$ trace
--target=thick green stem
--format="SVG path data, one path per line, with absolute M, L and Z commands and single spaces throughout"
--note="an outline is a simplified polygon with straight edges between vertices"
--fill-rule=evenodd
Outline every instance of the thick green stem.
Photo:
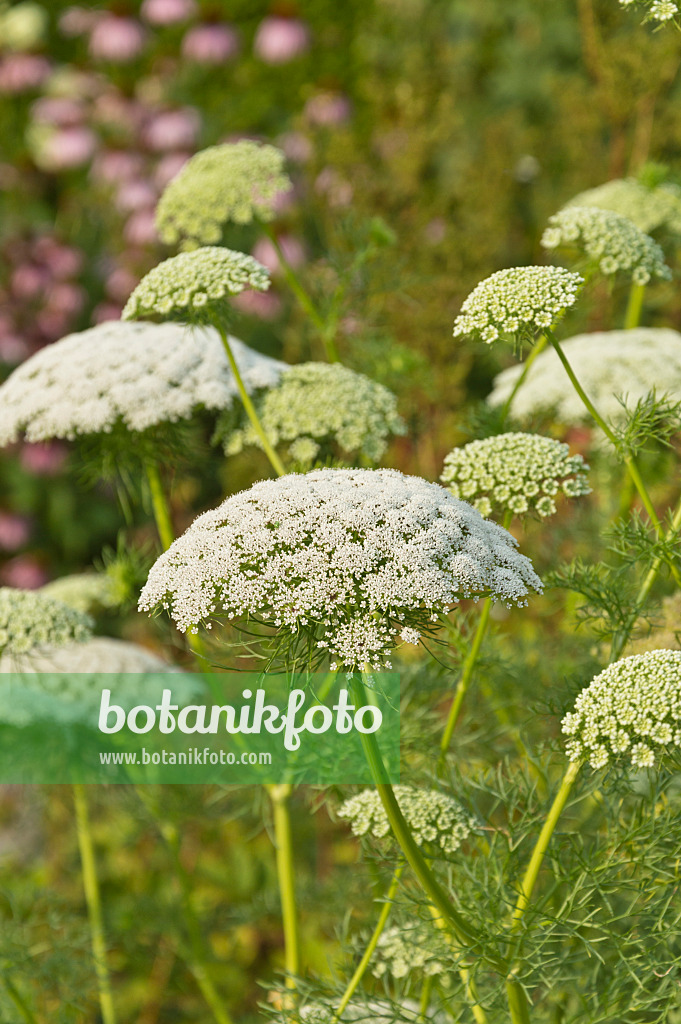
M 211 1011 L 217 1024 L 232 1024 L 232 1020 L 213 982 L 208 969 L 209 958 L 199 920 L 194 909 L 190 879 L 182 863 L 180 849 L 180 838 L 177 828 L 172 824 L 163 820 L 158 813 L 157 808 L 142 787 L 136 787 L 137 793 L 154 820 L 171 854 L 176 877 L 180 888 L 183 915 L 189 938 L 191 953 L 189 967 L 198 987 Z
M 625 316 L 624 329 L 633 329 L 639 326 L 641 316 L 643 300 L 646 286 L 634 283 L 631 284 Z
M 374 733 L 361 734 L 362 746 L 378 793 L 382 802 L 395 837 L 406 859 L 427 895 L 440 913 L 462 947 L 469 949 L 495 970 L 505 973 L 506 967 L 503 961 L 485 951 L 481 936 L 456 909 L 428 866 L 399 807 L 391 785 L 385 781 L 387 774 Z M 366 703 L 367 698 L 363 681 L 356 676 L 353 680 L 353 687 L 358 703 Z
M 291 784 L 266 785 L 273 808 L 278 883 L 280 895 L 285 945 L 286 988 L 296 990 L 296 977 L 300 972 L 300 958 L 295 883 L 294 861 L 290 812 L 290 799 L 292 788 Z
M 253 403 L 246 389 L 226 333 L 223 328 L 218 327 L 219 332 L 245 410 L 254 429 L 273 468 L 278 476 L 285 475 L 286 471 L 282 463 L 268 439 Z
M 80 784 L 73 784 L 73 794 L 83 882 L 90 927 L 92 949 L 98 988 L 100 1009 L 103 1024 L 116 1024 L 116 1019 L 107 960 L 107 954 L 100 895 L 93 844 L 90 826 L 87 799 L 84 786 Z
M 387 923 L 397 891 L 402 873 L 405 865 L 401 863 L 395 870 L 375 928 L 359 963 L 343 994 L 338 1006 L 334 1014 L 334 1018 L 339 1018 L 347 1006 L 364 975 Z
M 546 335 L 542 335 L 533 346 L 531 351 L 524 363 L 521 372 L 517 378 L 508 397 L 502 406 L 501 411 L 502 420 L 506 420 L 515 396 L 524 383 L 531 367 L 533 363 L 538 356 L 546 347 L 548 343 L 548 339 Z
M 268 225 L 264 225 L 264 229 L 276 251 L 284 277 L 303 310 L 310 318 L 320 335 L 324 344 L 329 362 L 339 362 L 339 357 L 332 332 L 333 322 L 330 326 L 319 312 L 296 272 L 286 257 L 273 230 Z
M 441 753 L 443 756 L 447 752 L 466 692 L 470 683 L 489 620 L 492 603 L 491 597 L 487 597 L 484 601 L 481 613 L 471 647 L 465 660 L 462 672 L 450 709 L 441 744 Z
M 487 1017 L 480 1003 L 475 980 L 467 967 L 460 965 L 458 970 L 473 1016 L 478 1024 L 487 1024 Z M 436 928 L 445 932 L 449 943 L 454 952 L 460 952 L 460 948 L 452 936 L 439 912 L 431 902 L 428 906 Z
M 161 543 L 164 550 L 168 549 L 175 538 L 168 503 L 163 488 L 157 463 L 150 461 L 146 461 L 146 472 L 151 496 L 153 513 Z
M 29 1024 L 39 1024 L 38 1020 L 9 976 L 6 973 L 3 978 L 3 982 L 14 1005 L 24 1020 Z
M 614 446 L 617 447 L 617 438 L 612 430 L 598 412 L 578 380 L 562 348 L 555 337 L 551 332 L 547 332 L 550 340 L 572 384 L 580 398 L 594 420 Z M 661 539 L 664 535 L 664 530 L 654 508 L 648 492 L 633 455 L 627 453 L 624 457 L 625 464 L 638 493 L 642 503 L 657 534 Z M 671 565 L 671 572 L 676 583 L 681 589 L 681 573 Z

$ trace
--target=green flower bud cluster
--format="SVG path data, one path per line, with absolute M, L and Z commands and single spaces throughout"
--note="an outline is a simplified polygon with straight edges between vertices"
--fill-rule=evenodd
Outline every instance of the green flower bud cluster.
M 556 512 L 555 496 L 560 492 L 571 498 L 590 493 L 587 475 L 589 467 L 580 455 L 570 456 L 568 445 L 541 435 L 517 432 L 474 441 L 447 454 L 441 479 L 454 496 L 468 501 L 484 516 L 507 512 L 519 515 L 534 513 L 545 519 Z
M 173 245 L 182 242 L 184 249 L 219 243 L 225 223 L 248 224 L 253 220 L 270 221 L 275 217 L 275 203 L 278 196 L 290 190 L 291 182 L 284 169 L 285 155 L 274 147 L 247 140 L 235 143 L 212 146 L 194 155 L 167 186 L 157 206 L 156 225 L 160 237 L 165 243 Z
M 665 262 L 664 254 L 660 246 L 626 217 L 612 211 L 590 206 L 568 206 L 551 217 L 541 240 L 542 246 L 547 249 L 577 250 L 593 266 L 607 277 L 620 272 L 629 274 L 634 284 L 645 285 L 654 277 L 667 280 L 671 278 L 671 271 Z
M 456 800 L 438 791 L 400 785 L 393 787 L 396 800 L 417 844 L 449 855 L 458 850 L 462 843 L 476 827 L 476 822 Z M 345 801 L 338 811 L 339 817 L 349 820 L 353 834 L 359 837 L 370 835 L 380 840 L 390 835 L 390 825 L 387 815 L 377 791 L 367 789 Z
M 278 383 L 260 395 L 254 403 L 265 432 L 274 446 L 287 445 L 288 457 L 305 467 L 311 465 L 323 449 L 334 446 L 348 456 L 362 456 L 368 461 L 374 463 L 381 459 L 391 434 L 404 434 L 406 429 L 404 422 L 397 412 L 396 398 L 386 387 L 337 363 L 330 364 L 310 362 L 293 366 L 283 372 Z M 248 420 L 241 414 L 241 426 L 227 435 L 224 446 L 226 454 L 236 454 L 248 446 L 261 446 L 261 441 Z
M 562 720 L 562 732 L 571 738 L 567 744 L 567 752 L 571 762 L 587 759 L 593 768 L 601 768 L 625 753 L 633 768 L 653 766 L 662 749 L 670 745 L 681 748 L 681 651 L 658 650 L 628 657 L 608 666 L 578 696 L 573 710 Z
M 529 266 L 511 268 L 499 271 L 477 285 L 464 302 L 454 325 L 454 337 L 469 335 L 475 339 L 489 344 L 497 340 L 503 340 L 518 344 L 525 341 L 531 344 L 546 328 L 550 328 L 575 301 L 580 287 L 585 282 L 580 275 L 558 267 Z
M 116 608 L 119 602 L 115 584 L 111 577 L 105 573 L 80 573 L 59 578 L 47 584 L 41 588 L 40 593 L 59 601 L 80 612 L 85 613 L 89 612 L 96 607 L 107 609 Z
M 93 621 L 89 616 L 39 592 L 3 587 L 0 591 L 0 653 L 24 654 L 38 647 L 56 647 L 76 641 L 85 641 L 91 636 Z
M 268 270 L 251 256 L 222 247 L 208 246 L 167 259 L 152 269 L 134 289 L 122 313 L 123 320 L 129 320 L 159 317 L 184 323 L 224 325 L 229 319 L 228 297 L 238 294 L 249 288 L 265 292 L 270 286 Z
M 579 194 L 570 202 L 569 206 L 588 207 L 596 207 L 615 212 L 627 218 L 643 231 L 649 234 L 654 231 L 663 228 L 674 234 L 681 234 L 681 187 L 665 182 L 651 188 L 634 178 L 613 180 Z

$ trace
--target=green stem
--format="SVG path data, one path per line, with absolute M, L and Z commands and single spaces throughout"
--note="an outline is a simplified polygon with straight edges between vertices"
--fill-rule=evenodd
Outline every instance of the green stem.
M 404 867 L 403 862 L 395 870 L 378 919 L 376 926 L 363 955 L 357 967 L 344 992 L 337 1009 L 334 1014 L 334 1018 L 339 1018 L 347 1006 L 362 978 L 374 953 L 389 917 Z
M 266 785 L 273 808 L 278 883 L 280 895 L 285 945 L 286 988 L 296 990 L 296 977 L 300 972 L 300 955 L 295 886 L 294 860 L 290 811 L 290 799 L 292 788 L 291 784 Z
M 399 807 L 391 785 L 385 782 L 387 774 L 374 733 L 362 733 L 361 738 L 362 746 L 378 793 L 382 802 L 395 837 L 406 859 L 427 895 L 446 921 L 448 926 L 462 946 L 473 951 L 494 969 L 505 973 L 506 963 L 484 950 L 481 936 L 454 907 L 428 866 Z M 358 703 L 366 703 L 367 698 L 363 682 L 356 675 L 353 680 L 353 687 Z
M 658 555 L 653 562 L 639 590 L 628 627 L 620 634 L 614 638 L 611 646 L 610 663 L 618 660 L 626 644 L 653 585 L 663 561 Z M 681 528 L 681 498 L 680 498 L 669 529 L 664 537 L 668 542 L 675 533 Z
M 632 283 L 630 290 L 625 316 L 624 329 L 633 329 L 639 326 L 641 315 L 644 294 L 646 286 L 634 283 Z
M 429 1004 L 430 1006 L 430 999 L 433 982 L 432 976 L 428 976 L 424 980 L 422 985 L 421 996 L 419 1004 L 419 1011 L 418 1018 L 419 1024 L 424 1024 L 427 1019 Z
M 465 660 L 461 676 L 451 704 L 447 721 L 440 746 L 441 755 L 445 755 L 448 749 L 455 726 L 459 715 L 462 703 L 472 677 L 477 659 L 488 624 L 492 603 L 491 597 L 487 597 L 484 601 L 481 613 L 471 647 Z
M 548 339 L 546 335 L 542 335 L 534 345 L 528 357 L 525 361 L 521 372 L 517 378 L 509 395 L 501 409 L 501 418 L 505 421 L 510 411 L 510 408 L 517 393 L 524 383 L 531 367 L 533 363 L 538 356 L 546 347 L 548 343 Z
M 327 357 L 330 362 L 339 362 L 339 356 L 332 333 L 329 329 L 329 325 L 319 312 L 296 272 L 286 257 L 273 230 L 267 225 L 263 225 L 265 232 L 275 248 L 285 279 L 304 311 L 309 317 L 321 335 L 326 351 Z
M 192 889 L 190 879 L 181 859 L 179 833 L 174 825 L 161 819 L 155 806 L 142 787 L 138 785 L 136 792 L 155 822 L 171 854 L 176 877 L 180 888 L 183 915 L 189 937 L 191 953 L 189 968 L 217 1024 L 232 1024 L 232 1020 L 213 982 L 208 969 L 209 955 L 205 945 L 200 923 L 193 906 Z
M 284 476 L 286 471 L 282 463 L 268 439 L 251 399 L 246 389 L 231 348 L 227 334 L 221 326 L 218 329 L 245 410 L 254 429 L 273 468 L 278 476 Z
M 100 1009 L 103 1024 L 116 1024 L 116 1019 L 107 960 L 107 954 L 100 895 L 88 809 L 87 799 L 84 786 L 78 783 L 73 785 L 73 794 L 83 882 L 90 927 L 92 949 L 98 988 Z
M 478 1024 L 487 1024 L 487 1017 L 480 1003 L 475 980 L 466 966 L 459 965 L 458 970 L 473 1016 Z M 428 907 L 435 925 L 439 930 L 447 932 L 447 938 L 452 949 L 457 953 L 461 951 L 453 938 L 440 914 L 433 904 L 429 903 Z
M 146 471 L 152 502 L 152 508 L 159 536 L 163 549 L 167 550 L 175 538 L 169 507 L 162 485 L 158 464 L 151 461 L 146 461 Z
M 15 985 L 10 977 L 5 974 L 3 978 L 4 984 L 13 1003 L 27 1024 L 38 1024 L 38 1021 L 34 1014 Z
M 580 398 L 594 420 L 614 446 L 617 448 L 617 438 L 612 430 L 598 412 L 578 380 L 562 348 L 552 332 L 546 332 L 572 384 Z M 633 455 L 627 453 L 624 457 L 625 464 L 638 493 L 642 503 L 658 536 L 662 538 L 664 534 L 663 528 L 654 508 L 648 492 Z M 670 568 L 676 584 L 681 588 L 681 574 L 672 565 Z

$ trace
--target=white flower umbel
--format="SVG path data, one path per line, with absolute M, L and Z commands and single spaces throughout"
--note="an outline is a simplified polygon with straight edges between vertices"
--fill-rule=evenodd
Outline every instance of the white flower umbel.
M 562 722 L 562 730 L 569 738 L 566 750 L 571 761 L 588 760 L 593 768 L 601 768 L 622 756 L 635 768 L 652 766 L 666 747 L 681 747 L 681 651 L 658 650 L 625 658 L 610 665 L 593 680 L 578 696 L 573 711 L 565 716 Z
M 46 646 L 57 647 L 74 642 L 80 643 L 90 638 L 93 624 L 90 617 L 38 592 L 4 587 L 0 589 L 0 654 L 20 655 Z
M 557 267 L 528 266 L 511 268 L 499 271 L 477 285 L 464 302 L 454 325 L 454 336 L 470 336 L 487 344 L 501 339 L 515 345 L 525 342 L 531 343 L 548 328 L 552 327 L 575 301 L 580 287 L 585 281 L 579 274 Z
M 306 1024 L 335 1024 L 338 1020 L 355 1024 L 423 1024 L 424 1019 L 434 1024 L 444 1024 L 448 1018 L 443 1012 L 428 1008 L 425 1017 L 422 1008 L 415 1001 L 406 999 L 396 1003 L 373 999 L 363 1002 L 358 997 L 349 1002 L 338 1019 L 334 1005 L 320 1001 L 310 1002 L 299 1009 L 299 1019 Z M 292 1019 L 290 1009 L 281 1014 L 289 1024 Z
M 391 434 L 404 434 L 406 429 L 404 422 L 397 412 L 396 398 L 387 388 L 337 363 L 322 363 L 310 362 L 291 367 L 283 372 L 278 384 L 261 395 L 254 403 L 264 430 L 274 446 L 286 446 L 287 454 L 301 464 L 311 464 L 322 450 L 335 449 L 348 456 L 362 456 L 372 462 L 377 462 L 383 454 Z M 226 454 L 235 454 L 250 445 L 261 445 L 260 439 L 248 421 L 225 437 Z
M 0 446 L 18 440 L 23 432 L 29 442 L 55 438 L 73 439 L 80 435 L 109 433 L 119 421 L 130 431 L 142 431 L 153 425 L 190 418 L 199 407 L 217 411 L 229 407 L 239 393 L 218 332 L 208 328 L 187 328 L 177 324 L 131 323 L 111 320 L 43 348 L 16 369 L 0 388 Z M 233 337 L 229 340 L 248 391 L 274 385 L 285 365 L 254 352 Z
M 591 206 L 580 207 L 571 205 L 549 218 L 548 226 L 544 232 L 541 242 L 543 248 L 576 251 L 586 262 L 607 277 L 620 273 L 627 274 L 635 284 L 646 285 L 653 277 L 669 281 L 672 272 L 665 262 L 664 253 L 659 245 L 627 218 L 613 211 Z
M 415 972 L 419 972 L 425 977 L 436 977 L 449 974 L 452 970 L 452 962 L 451 949 L 442 933 L 433 925 L 417 920 L 408 925 L 394 926 L 385 930 L 379 938 L 371 969 L 375 977 L 380 978 L 388 975 L 396 979 L 404 978 Z
M 584 390 L 604 418 L 613 423 L 622 422 L 626 414 L 617 397 L 623 397 L 627 408 L 633 409 L 639 401 L 655 389 L 658 398 L 667 393 L 673 396 L 681 395 L 681 334 L 669 329 L 655 328 L 638 328 L 578 335 L 560 343 Z M 567 385 L 564 369 L 555 351 L 548 349 L 537 356 L 513 401 L 513 416 L 520 421 L 528 421 L 538 415 L 551 414 L 563 425 L 592 421 L 578 394 Z M 519 365 L 508 368 L 496 377 L 493 390 L 487 400 L 493 406 L 504 405 L 524 367 Z
M 681 234 L 681 188 L 673 183 L 663 183 L 651 188 L 634 178 L 612 180 L 579 194 L 570 201 L 569 206 L 594 207 L 613 211 L 627 218 L 648 234 L 662 228 L 674 234 Z
M 249 255 L 222 247 L 209 246 L 180 254 L 163 261 L 151 270 L 134 289 L 122 313 L 122 320 L 129 320 L 159 317 L 184 323 L 223 324 L 229 319 L 228 299 L 249 288 L 266 292 L 270 283 L 269 274 L 265 267 Z
M 571 498 L 590 493 L 587 477 L 588 467 L 581 455 L 571 456 L 567 445 L 553 439 L 535 434 L 514 432 L 474 441 L 455 449 L 446 456 L 441 480 L 454 496 L 470 502 L 485 516 L 506 512 L 518 515 L 533 513 L 545 518 L 556 512 L 555 498 L 560 492 Z
M 223 502 L 219 507 L 200 516 L 154 565 L 140 597 L 140 610 L 166 607 L 182 631 L 195 631 L 199 624 L 223 617 L 230 620 L 254 616 L 287 634 L 303 634 L 348 669 L 369 665 L 377 668 L 386 664 L 400 630 L 407 625 L 421 630 L 452 608 L 463 597 L 489 596 L 509 604 L 525 604 L 529 593 L 543 588 L 528 559 L 517 552 L 515 538 L 436 484 L 390 470 L 327 470 L 263 481 Z
M 172 695 L 177 704 L 186 704 L 200 695 L 200 686 L 190 676 L 179 672 L 155 654 L 138 645 L 112 638 L 93 637 L 81 643 L 69 643 L 61 647 L 45 647 L 22 654 L 7 651 L 0 656 L 0 721 L 17 726 L 25 726 L 38 721 L 69 723 L 77 722 L 97 727 L 103 687 L 112 689 L 114 703 L 128 711 L 142 702 L 153 706 L 161 699 L 163 689 L 167 686 L 166 673 L 173 672 Z M 141 691 L 139 676 L 149 675 Z M 11 673 L 21 678 L 2 678 L 2 673 Z
M 168 184 L 157 206 L 156 224 L 161 240 L 172 245 L 181 241 L 186 248 L 219 243 L 225 223 L 247 224 L 253 220 L 270 221 L 275 215 L 277 198 L 291 189 L 291 182 L 284 169 L 285 155 L 276 148 L 248 140 L 235 143 L 216 145 L 197 153 Z
M 428 849 L 453 855 L 476 826 L 476 822 L 457 801 L 441 792 L 397 784 L 393 790 L 401 811 L 417 844 Z M 353 834 L 359 837 L 369 835 L 377 839 L 382 839 L 390 835 L 390 824 L 381 799 L 376 790 L 367 789 L 345 801 L 339 809 L 338 816 L 350 822 Z

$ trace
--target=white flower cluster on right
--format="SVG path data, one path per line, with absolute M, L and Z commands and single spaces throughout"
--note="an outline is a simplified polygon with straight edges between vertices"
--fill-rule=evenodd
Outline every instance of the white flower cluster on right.
M 570 202 L 568 206 L 593 207 L 614 211 L 627 218 L 648 235 L 661 227 L 674 234 L 681 234 L 681 187 L 672 183 L 665 182 L 652 188 L 648 187 L 634 178 L 612 180 L 576 195 Z
M 642 4 L 637 3 L 636 7 L 644 7 L 647 13 L 647 17 L 652 20 L 662 23 L 670 21 L 676 18 L 680 13 L 678 4 L 673 0 L 649 0 Z M 635 0 L 620 0 L 620 5 L 626 7 L 632 6 Z
M 597 266 L 600 272 L 607 276 L 622 272 L 630 274 L 633 282 L 639 285 L 646 285 L 654 277 L 666 280 L 671 279 L 671 269 L 666 265 L 663 250 L 651 237 L 640 230 L 632 221 L 613 211 L 591 206 L 582 207 L 570 205 L 549 218 L 548 225 L 541 239 L 542 246 L 547 249 L 576 249 L 582 252 L 589 263 Z
M 161 317 L 187 323 L 222 323 L 226 317 L 226 299 L 250 288 L 265 292 L 270 286 L 269 272 L 252 256 L 233 250 L 215 246 L 207 246 L 166 259 L 150 270 L 132 292 L 122 312 L 122 320 L 128 320 Z
M 213 146 L 194 155 L 168 184 L 157 206 L 156 223 L 160 238 L 168 245 L 182 241 L 186 248 L 220 243 L 224 223 L 248 224 L 253 220 L 270 221 L 274 218 L 276 199 L 291 189 L 291 182 L 284 169 L 285 155 L 273 146 L 247 140 Z
M 454 325 L 454 337 L 469 335 L 476 339 L 489 344 L 497 340 L 503 340 L 515 343 L 525 341 L 531 343 L 546 329 L 555 324 L 566 310 L 573 305 L 584 279 L 579 274 L 557 267 L 527 266 L 501 270 L 479 283 L 466 299 Z
M 0 387 L 0 446 L 18 440 L 23 431 L 30 442 L 54 438 L 73 439 L 79 435 L 109 433 L 119 421 L 130 431 L 141 431 L 157 424 L 189 418 L 200 407 L 216 411 L 229 407 L 239 393 L 219 335 L 213 328 L 189 328 L 176 324 L 134 323 L 109 321 L 46 346 L 23 362 Z M 229 342 L 248 392 L 275 384 L 286 365 L 255 352 L 233 337 Z
M 528 559 L 517 552 L 517 542 L 506 530 L 482 518 L 478 512 L 436 484 L 392 470 L 352 470 L 327 469 L 262 481 L 228 498 L 215 509 L 201 515 L 154 564 L 140 598 L 140 609 L 150 611 L 160 605 L 169 611 L 181 630 L 191 631 L 222 617 L 233 621 L 254 616 L 281 631 L 304 637 L 347 669 L 386 667 L 398 633 L 407 626 L 420 630 L 446 613 L 463 598 L 485 596 L 511 604 L 524 605 L 529 593 L 543 588 Z
M 514 432 L 474 441 L 453 450 L 446 456 L 441 480 L 455 497 L 469 501 L 484 516 L 507 511 L 516 515 L 535 513 L 544 519 L 556 512 L 555 496 L 560 492 L 571 498 L 590 493 L 587 475 L 589 467 L 580 455 L 570 455 L 568 445 L 542 435 Z
M 398 413 L 396 398 L 386 387 L 340 364 L 310 362 L 293 366 L 285 370 L 276 386 L 267 390 L 255 400 L 256 410 L 266 434 L 273 445 L 288 445 L 288 456 L 302 464 L 311 464 L 323 447 L 336 446 L 346 455 L 359 455 L 376 463 L 384 453 L 390 434 L 405 434 L 406 426 Z M 261 446 L 261 441 L 246 416 L 242 415 L 242 426 L 228 434 L 225 443 L 225 454 L 236 454 L 249 445 Z
M 566 715 L 562 722 L 562 732 L 571 738 L 567 744 L 567 752 L 571 761 L 587 760 L 595 770 L 626 754 L 632 767 L 651 767 L 664 748 L 670 746 L 681 747 L 681 651 L 657 650 L 621 659 L 607 667 L 577 696 L 574 711 Z
M 2 587 L 0 591 L 0 654 L 7 652 L 14 655 L 24 654 L 37 648 L 56 647 L 74 642 L 83 642 L 91 637 L 93 622 L 89 616 L 77 611 L 62 603 L 39 592 Z
M 603 417 L 614 423 L 622 422 L 626 414 L 617 396 L 623 397 L 627 408 L 634 408 L 637 402 L 653 391 L 660 397 L 665 394 L 678 397 L 681 393 L 681 334 L 666 328 L 642 328 L 577 335 L 560 343 L 584 389 Z M 582 401 L 568 382 L 564 369 L 555 351 L 549 348 L 539 354 L 529 369 L 526 379 L 514 397 L 511 411 L 515 419 L 528 422 L 537 415 L 552 414 L 558 422 L 567 425 L 592 421 Z M 487 399 L 489 405 L 500 406 L 506 401 L 523 369 L 523 365 L 515 365 L 503 371 L 496 377 L 493 390 Z
M 394 788 L 395 798 L 417 844 L 421 846 L 448 854 L 456 852 L 478 823 L 456 800 L 441 792 L 397 784 Z M 345 801 L 339 809 L 338 816 L 350 822 L 353 834 L 359 837 L 369 835 L 380 840 L 391 835 L 389 820 L 377 790 L 367 789 Z

